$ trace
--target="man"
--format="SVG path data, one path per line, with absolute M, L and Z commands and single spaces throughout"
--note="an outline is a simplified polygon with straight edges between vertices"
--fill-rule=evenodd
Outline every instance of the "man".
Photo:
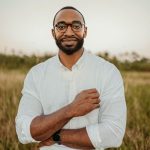
M 101 58 L 86 52 L 83 47 L 84 39 L 87 34 L 87 29 L 83 15 L 74 7 L 64 7 L 56 13 L 53 23 L 54 28 L 52 30 L 52 34 L 59 49 L 58 55 L 48 60 L 33 67 L 29 72 L 24 82 L 24 86 L 22 92 L 22 97 L 19 106 L 18 113 L 16 119 L 16 128 L 19 140 L 24 144 L 32 142 L 39 142 L 40 149 L 45 150 L 62 150 L 85 149 L 101 149 L 120 146 L 124 135 L 126 123 L 126 107 L 124 95 L 123 81 L 119 72 L 115 66 Z

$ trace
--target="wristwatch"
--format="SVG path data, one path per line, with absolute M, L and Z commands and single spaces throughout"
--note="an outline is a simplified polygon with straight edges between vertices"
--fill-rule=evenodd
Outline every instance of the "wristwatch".
M 53 134 L 52 136 L 53 142 L 54 140 L 57 144 L 61 145 L 61 144 L 60 131 L 62 130 L 59 130 Z

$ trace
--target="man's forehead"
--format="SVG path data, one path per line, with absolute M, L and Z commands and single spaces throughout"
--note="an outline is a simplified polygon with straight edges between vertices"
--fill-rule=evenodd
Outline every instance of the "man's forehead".
M 73 21 L 82 21 L 80 22 L 84 23 L 82 15 L 77 11 L 72 9 L 63 9 L 65 10 L 61 10 L 57 15 L 55 19 L 55 23 L 62 21 L 69 22 L 69 23 Z

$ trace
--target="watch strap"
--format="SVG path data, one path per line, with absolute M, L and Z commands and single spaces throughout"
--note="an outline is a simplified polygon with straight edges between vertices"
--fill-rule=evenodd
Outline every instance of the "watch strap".
M 54 140 L 57 144 L 61 145 L 61 141 L 60 134 L 61 129 L 57 131 L 52 135 L 53 142 Z

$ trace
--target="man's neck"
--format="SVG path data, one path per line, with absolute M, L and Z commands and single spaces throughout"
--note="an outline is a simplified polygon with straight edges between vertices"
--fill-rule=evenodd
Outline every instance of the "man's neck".
M 64 51 L 59 50 L 59 54 L 58 52 L 59 58 L 62 64 L 70 70 L 72 70 L 72 66 L 77 62 L 82 55 L 84 50 L 82 47 L 80 50 L 75 53 L 71 55 L 68 55 L 63 52 Z

